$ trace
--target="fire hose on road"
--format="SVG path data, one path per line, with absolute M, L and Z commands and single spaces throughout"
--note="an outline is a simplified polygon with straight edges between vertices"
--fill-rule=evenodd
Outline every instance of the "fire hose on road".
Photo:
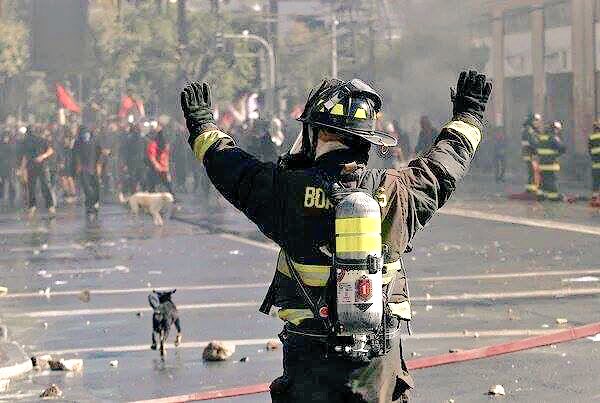
M 414 370 L 485 358 L 549 345 L 562 343 L 595 335 L 600 333 L 600 322 L 553 332 L 552 333 L 479 348 L 415 359 L 407 361 L 408 368 Z M 132 403 L 173 403 L 210 400 L 269 392 L 269 383 L 264 383 L 233 388 L 200 392 L 186 395 L 174 396 L 134 402 Z

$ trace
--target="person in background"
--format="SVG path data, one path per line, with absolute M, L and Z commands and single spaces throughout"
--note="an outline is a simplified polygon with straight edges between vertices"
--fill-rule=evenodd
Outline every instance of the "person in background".
M 149 168 L 146 179 L 146 190 L 150 192 L 155 192 L 157 185 L 161 184 L 174 196 L 170 171 L 170 146 L 167 140 L 162 126 L 157 120 L 151 121 L 151 126 L 154 133 L 146 148 L 146 155 Z
M 507 145 L 505 133 L 504 128 L 500 126 L 501 127 L 496 127 L 493 133 L 493 142 L 494 150 L 493 159 L 494 165 L 495 179 L 497 183 L 503 182 L 505 181 L 506 161 L 506 151 Z
M 595 207 L 600 207 L 600 119 L 595 119 L 593 130 L 589 137 L 588 146 L 591 159 L 592 185 L 592 197 L 590 202 L 590 206 Z
M 398 120 L 393 120 L 392 124 L 396 133 L 398 133 L 398 146 L 402 151 L 403 156 L 405 160 L 409 160 L 411 156 L 411 152 L 410 139 L 408 133 L 402 129 L 400 124 Z
M 428 150 L 431 146 L 437 135 L 437 133 L 430 120 L 428 116 L 422 116 L 420 120 L 421 129 L 419 135 L 418 139 L 417 144 L 414 151 L 415 155 L 420 155 L 424 152 Z
M 96 220 L 99 209 L 100 187 L 99 180 L 101 176 L 102 162 L 102 151 L 99 140 L 95 134 L 85 126 L 80 126 L 78 136 L 74 143 L 73 150 L 73 162 L 85 196 L 85 205 L 86 217 L 91 221 Z
M 30 219 L 34 217 L 36 212 L 36 185 L 39 180 L 41 186 L 41 190 L 45 200 L 49 215 L 52 219 L 56 214 L 56 200 L 53 189 L 51 185 L 50 174 L 48 164 L 49 158 L 54 154 L 54 150 L 48 141 L 36 133 L 31 126 L 20 129 L 24 136 L 18 155 L 18 159 L 20 162 L 20 172 L 23 179 L 27 186 L 28 199 L 27 202 L 28 214 Z
M 7 192 L 7 203 L 10 207 L 14 207 L 14 205 L 16 194 L 16 183 L 15 170 L 17 165 L 16 150 L 16 143 L 15 138 L 8 127 L 2 130 L 2 134 L 0 138 L 0 203 L 4 200 L 6 190 Z
M 539 196 L 542 200 L 557 201 L 562 201 L 563 197 L 558 190 L 557 176 L 561 168 L 559 160 L 560 156 L 566 152 L 566 148 L 563 143 L 561 136 L 563 127 L 561 121 L 555 121 L 550 126 L 547 133 L 541 133 L 537 134 L 535 142 L 537 156 L 539 164 L 539 169 L 541 173 L 541 186 Z
M 145 174 L 146 166 L 144 162 L 145 157 L 146 141 L 141 132 L 139 125 L 130 122 L 129 128 L 123 136 L 121 140 L 120 153 L 119 153 L 122 158 L 121 163 L 121 171 L 124 178 L 123 180 L 122 193 L 128 194 L 132 194 L 138 191 Z M 120 199 L 124 196 L 121 194 Z

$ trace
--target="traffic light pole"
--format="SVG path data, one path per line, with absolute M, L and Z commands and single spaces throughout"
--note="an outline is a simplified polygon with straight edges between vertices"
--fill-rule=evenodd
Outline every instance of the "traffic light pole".
M 267 98 L 267 109 L 273 113 L 275 113 L 275 101 L 274 97 L 275 85 L 275 60 L 273 48 L 268 41 L 261 37 L 260 36 L 248 33 L 242 34 L 223 34 L 223 38 L 227 39 L 231 39 L 252 40 L 259 43 L 266 49 L 269 61 L 269 82 Z

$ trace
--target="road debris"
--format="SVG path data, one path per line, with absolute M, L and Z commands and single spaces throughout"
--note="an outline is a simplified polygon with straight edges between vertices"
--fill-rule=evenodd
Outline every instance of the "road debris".
M 119 361 L 117 360 L 113 360 L 109 362 L 109 365 L 112 367 L 117 368 L 119 364 Z
M 84 290 L 79 293 L 78 298 L 81 301 L 85 303 L 89 303 L 91 298 L 91 294 L 89 290 Z
M 433 306 L 431 305 L 426 305 L 425 310 L 427 311 L 431 311 L 433 308 Z
M 507 395 L 503 386 L 498 384 L 499 385 L 494 385 L 491 387 L 490 388 L 488 394 L 491 395 L 498 395 L 502 396 Z
M 245 356 L 243 357 L 238 361 L 243 362 L 247 362 L 249 361 L 249 357 Z
M 69 282 L 67 281 L 61 280 L 57 280 L 53 283 L 58 286 L 61 285 L 65 285 Z
M 208 361 L 224 361 L 228 359 L 232 356 L 235 351 L 235 345 L 227 342 L 217 341 L 211 341 L 206 347 L 203 352 L 203 360 Z
M 50 369 L 50 367 L 49 362 L 52 361 L 52 356 L 47 354 L 43 355 L 37 356 L 32 356 L 31 359 L 34 369 L 39 370 L 43 370 Z
M 269 340 L 266 344 L 266 349 L 267 351 L 271 351 L 279 349 L 280 343 L 276 340 L 272 339 L 274 340 Z
M 231 255 L 239 255 L 240 253 L 240 251 L 238 250 L 230 250 L 229 253 Z
M 83 359 L 70 359 L 68 360 L 62 359 L 58 360 L 51 360 L 48 362 L 51 370 L 58 371 L 81 372 L 83 369 Z
M 63 393 L 61 389 L 55 384 L 52 384 L 52 385 L 45 389 L 39 396 L 39 397 L 44 398 L 56 398 L 61 397 Z
M 456 353 L 464 350 L 457 348 L 450 348 L 449 351 L 449 353 Z
M 44 278 L 51 278 L 52 276 L 52 274 L 47 272 L 46 270 L 39 270 L 37 274 Z
M 6 295 L 8 292 L 8 291 L 7 287 L 1 286 L 0 287 L 0 296 Z
M 583 282 L 595 282 L 600 281 L 600 278 L 592 276 L 582 276 L 584 277 L 580 277 L 572 278 L 562 279 L 562 282 L 574 283 Z
M 560 325 L 566 324 L 568 323 L 568 319 L 564 318 L 556 318 L 556 323 Z
M 593 336 L 588 337 L 586 338 L 592 341 L 596 342 L 600 341 L 600 333 L 597 334 Z

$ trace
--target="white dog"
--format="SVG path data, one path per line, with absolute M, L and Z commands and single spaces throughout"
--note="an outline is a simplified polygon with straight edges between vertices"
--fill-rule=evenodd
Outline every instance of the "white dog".
M 143 192 L 137 192 L 128 198 L 123 197 L 123 195 L 119 193 L 119 199 L 121 203 L 128 203 L 131 210 L 134 215 L 138 215 L 140 208 L 141 208 L 150 214 L 153 218 L 155 225 L 162 226 L 164 223 L 161 214 L 162 209 L 169 212 L 174 202 L 174 198 L 172 194 L 168 192 L 159 192 L 155 193 Z

